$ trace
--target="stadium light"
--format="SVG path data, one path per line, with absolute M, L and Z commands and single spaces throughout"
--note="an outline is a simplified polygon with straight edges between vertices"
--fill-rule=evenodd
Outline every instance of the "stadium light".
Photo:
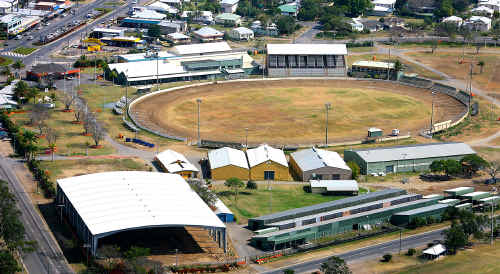
M 197 123 L 197 132 L 198 142 L 198 146 L 201 146 L 200 131 L 200 105 L 202 101 L 200 98 L 198 98 L 196 99 L 197 105 L 197 118 L 198 116 Z
M 331 103 L 327 102 L 326 104 L 325 102 L 326 116 L 325 133 L 325 147 L 328 147 L 328 112 L 331 107 Z

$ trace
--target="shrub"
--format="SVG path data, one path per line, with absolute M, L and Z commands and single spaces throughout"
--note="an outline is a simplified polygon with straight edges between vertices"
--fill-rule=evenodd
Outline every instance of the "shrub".
M 307 185 L 303 186 L 303 188 L 304 192 L 309 193 L 311 193 L 312 192 L 311 187 L 310 185 Z
M 408 249 L 408 250 L 406 254 L 408 256 L 413 256 L 416 252 L 417 251 L 413 248 L 412 248 Z
M 358 164 L 352 161 L 348 161 L 350 162 L 347 162 L 348 167 L 351 169 L 352 173 L 352 179 L 355 180 L 356 180 L 360 173 L 360 168 Z
M 246 185 L 246 189 L 250 189 L 254 190 L 258 188 L 257 184 L 253 181 L 249 180 Z
M 392 259 L 392 254 L 386 253 L 388 254 L 384 254 L 383 257 L 383 262 L 390 262 Z

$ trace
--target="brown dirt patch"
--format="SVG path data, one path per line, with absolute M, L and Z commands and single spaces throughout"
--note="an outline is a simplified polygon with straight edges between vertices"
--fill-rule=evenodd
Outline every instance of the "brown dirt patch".
M 432 96 L 430 91 L 404 86 L 389 82 L 337 80 L 290 80 L 275 81 L 236 82 L 188 88 L 147 98 L 133 106 L 132 112 L 142 124 L 152 129 L 168 134 L 187 137 L 191 139 L 196 139 L 196 98 L 202 98 L 201 111 L 201 136 L 205 139 L 222 141 L 243 142 L 245 137 L 245 128 L 249 128 L 248 137 L 249 143 L 291 144 L 304 145 L 324 142 L 325 109 L 324 102 L 332 102 L 332 109 L 329 114 L 329 142 L 359 140 L 365 137 L 367 128 L 373 126 L 381 128 L 386 132 L 390 132 L 393 128 L 399 128 L 403 134 L 411 131 L 414 135 L 429 124 Z M 455 120 L 464 107 L 458 102 L 445 95 L 439 94 L 435 98 L 435 121 Z

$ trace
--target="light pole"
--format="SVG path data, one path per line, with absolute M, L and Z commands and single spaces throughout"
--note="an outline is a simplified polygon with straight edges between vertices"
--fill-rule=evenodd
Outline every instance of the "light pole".
M 126 78 L 125 95 L 125 99 L 126 103 L 125 110 L 125 118 L 127 118 L 126 112 L 127 114 L 128 110 L 128 68 L 126 71 Z
M 431 137 L 432 139 L 433 123 L 434 107 L 434 99 L 436 92 L 434 91 L 432 91 L 432 101 L 431 112 L 430 129 L 429 134 Z
M 176 255 L 176 264 L 174 265 L 178 266 L 178 249 L 177 248 L 175 249 Z
M 158 49 L 154 49 L 156 61 L 156 76 L 157 80 L 156 78 L 157 90 L 161 89 L 159 87 L 159 54 Z
M 198 142 L 198 146 L 201 146 L 200 131 L 200 105 L 202 101 L 199 97 L 197 100 L 196 98 L 197 106 L 197 132 Z
M 87 250 L 87 255 L 86 253 L 87 257 L 87 267 L 89 264 L 89 250 L 91 247 L 91 245 L 89 244 L 83 244 L 83 246 L 81 246 Z
M 245 149 L 249 150 L 248 149 L 248 128 L 245 128 Z
M 328 147 L 328 114 L 329 110 L 331 107 L 331 103 L 327 102 L 326 104 L 325 102 L 326 116 L 325 133 L 325 147 Z
M 64 204 L 60 204 L 55 206 L 58 207 L 60 212 L 60 223 L 62 223 L 62 211 L 65 206 Z

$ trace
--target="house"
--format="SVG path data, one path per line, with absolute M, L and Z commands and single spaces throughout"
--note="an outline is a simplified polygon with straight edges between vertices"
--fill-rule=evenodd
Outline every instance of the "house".
M 472 16 L 472 17 L 466 20 L 463 25 L 470 30 L 474 31 L 483 32 L 489 31 L 491 28 L 491 24 L 492 20 L 490 18 L 481 16 Z
M 147 6 L 148 9 L 156 11 L 161 13 L 168 14 L 175 14 L 179 13 L 179 11 L 178 9 L 167 4 L 159 1 L 157 1 Z
M 162 20 L 166 18 L 166 14 L 160 13 L 154 10 L 146 9 L 148 8 L 144 8 L 142 9 L 135 9 L 130 17 L 133 18 L 147 19 L 156 20 Z
M 375 32 L 383 30 L 384 25 L 380 22 L 376 20 L 368 20 L 363 22 L 363 27 L 364 29 L 369 31 L 370 32 Z
M 162 170 L 168 173 L 172 173 L 181 175 L 184 179 L 192 178 L 196 178 L 199 171 L 193 164 L 189 162 L 185 156 L 175 151 L 168 149 L 156 155 L 155 158 L 159 165 Z
M 282 150 L 274 148 L 266 144 L 265 144 L 255 148 L 247 150 L 247 156 L 250 169 L 250 180 L 266 180 L 289 181 L 290 179 L 288 164 L 284 153 Z
M 397 0 L 372 0 L 372 4 L 375 6 L 385 7 L 390 9 L 394 9 L 394 8 L 396 1 Z
M 174 7 L 179 8 L 182 6 L 183 2 L 189 2 L 189 0 L 188 1 L 178 0 L 160 0 L 160 2 L 167 4 Z
M 252 22 L 252 24 L 250 28 L 253 30 L 255 35 L 260 36 L 277 36 L 279 35 L 279 31 L 276 25 L 277 24 L 271 23 L 265 26 L 262 25 L 260 21 L 257 20 L 257 21 Z
M 183 11 L 180 17 L 181 17 L 182 20 L 186 21 L 190 18 L 191 18 L 193 22 L 199 22 L 207 24 L 211 24 L 214 22 L 213 13 L 210 11 L 200 11 L 198 15 L 196 16 L 193 15 L 193 11 Z
M 211 176 L 211 180 L 226 180 L 232 177 L 238 178 L 242 180 L 248 180 L 250 171 L 245 153 L 243 151 L 227 147 L 222 148 L 209 151 L 208 156 L 208 163 L 210 168 Z
M 443 23 L 453 23 L 457 25 L 457 27 L 460 27 L 463 23 L 463 19 L 461 17 L 453 16 L 449 16 L 451 17 L 447 17 L 442 20 Z
M 368 12 L 370 14 L 368 15 L 377 16 L 383 16 L 381 17 L 387 16 L 393 13 L 393 9 L 382 6 L 379 6 L 377 5 L 373 7 L 373 9 Z
M 318 180 L 346 180 L 351 179 L 352 171 L 347 165 L 337 152 L 325 150 L 313 147 L 311 148 L 293 152 L 290 156 L 290 169 L 294 178 L 301 181 Z
M 222 0 L 220 3 L 222 9 L 224 13 L 232 13 L 236 12 L 238 5 L 239 0 Z
M 162 34 L 178 33 L 182 33 L 186 31 L 187 29 L 187 23 L 184 21 L 167 21 L 163 20 L 157 24 L 160 28 L 160 30 Z
M 405 24 L 403 19 L 396 17 L 388 17 L 390 18 L 385 18 L 383 23 L 385 29 L 391 29 L 399 27 L 403 28 Z
M 443 255 L 445 255 L 446 251 L 446 250 L 445 246 L 441 244 L 436 244 L 438 245 L 435 245 L 426 249 L 422 252 L 424 256 L 425 257 L 432 260 L 437 258 Z
M 190 37 L 186 35 L 181 33 L 176 32 L 174 33 L 169 33 L 166 37 L 166 38 L 170 43 L 177 44 L 187 44 L 191 42 L 191 38 Z
M 202 42 L 207 42 L 214 41 L 223 40 L 224 35 L 225 34 L 213 28 L 209 27 L 203 27 L 193 32 L 193 36 L 198 39 Z
M 353 180 L 311 180 L 309 185 L 311 189 L 311 193 L 330 195 L 345 195 L 354 196 L 358 195 L 359 189 L 357 181 Z
M 218 25 L 219 24 L 226 26 L 239 26 L 241 23 L 241 16 L 231 13 L 223 13 L 221 14 L 216 16 L 215 19 L 215 21 Z
M 2 15 L 12 11 L 12 7 L 13 7 L 10 2 L 4 1 L 0 1 L 0 14 L 2 14 Z
M 496 11 L 500 12 L 500 0 L 479 0 L 478 5 L 480 6 L 484 6 L 493 9 L 495 11 Z
M 4 94 L 0 94 L 0 109 L 10 109 L 17 108 L 18 104 L 17 102 L 13 100 L 8 96 Z
M 281 14 L 295 17 L 298 15 L 299 9 L 299 8 L 296 2 L 292 3 L 291 3 L 278 6 L 278 10 L 279 9 Z
M 356 31 L 359 32 L 363 31 L 363 25 L 359 19 L 357 18 L 353 18 L 347 23 L 351 25 L 352 31 Z
M 484 6 L 479 6 L 479 7 L 472 9 L 471 12 L 473 15 L 480 16 L 492 17 L 494 13 L 494 10 L 488 7 Z
M 236 40 L 244 40 L 248 41 L 253 39 L 254 37 L 254 32 L 250 29 L 243 27 L 239 27 L 233 29 L 228 32 L 229 37 Z

